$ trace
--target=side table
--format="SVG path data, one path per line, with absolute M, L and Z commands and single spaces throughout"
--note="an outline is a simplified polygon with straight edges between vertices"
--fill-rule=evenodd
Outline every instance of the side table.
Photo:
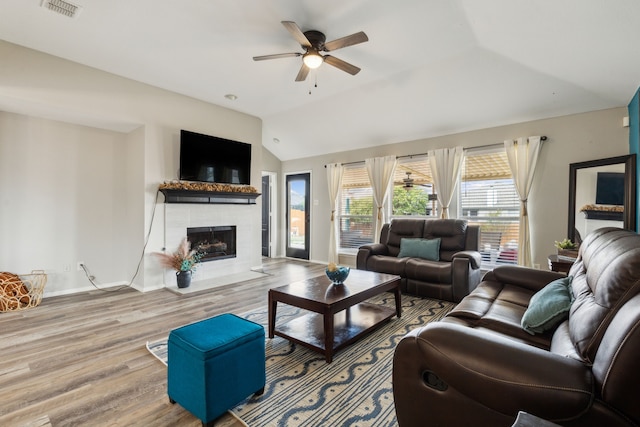
M 559 259 L 557 254 L 553 254 L 548 256 L 548 261 L 549 267 L 551 271 L 560 272 L 568 274 L 570 269 L 574 262 Z

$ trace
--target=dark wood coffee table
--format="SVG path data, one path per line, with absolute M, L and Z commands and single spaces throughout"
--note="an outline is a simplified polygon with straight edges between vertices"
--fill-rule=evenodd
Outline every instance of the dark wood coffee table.
M 327 362 L 331 363 L 335 352 L 358 340 L 363 335 L 374 330 L 395 315 L 400 319 L 401 309 L 400 276 L 357 270 L 353 269 L 343 285 L 335 285 L 324 275 L 297 282 L 269 290 L 268 297 L 269 316 L 268 333 L 269 339 L 277 335 L 324 354 Z M 301 308 L 311 312 L 276 327 L 275 322 L 278 302 Z M 387 291 L 393 291 L 395 299 L 395 310 L 365 301 L 370 298 Z

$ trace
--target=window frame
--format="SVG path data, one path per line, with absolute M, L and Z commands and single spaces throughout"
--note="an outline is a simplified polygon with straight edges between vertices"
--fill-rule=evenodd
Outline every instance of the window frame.
M 373 192 L 368 176 L 364 162 L 358 162 L 347 165 L 344 165 L 343 182 L 341 186 L 337 203 L 336 210 L 337 214 L 335 219 L 337 220 L 339 225 L 338 240 L 338 254 L 354 255 L 357 254 L 358 248 L 356 247 L 347 247 L 342 245 L 345 240 L 343 236 L 343 220 L 351 220 L 349 219 L 364 220 L 369 219 L 371 230 L 373 234 L 374 218 L 375 211 L 374 207 Z M 348 169 L 358 169 L 362 171 L 367 180 L 367 186 L 362 186 L 361 188 L 370 192 L 371 204 L 372 210 L 370 215 L 357 215 L 345 214 L 343 209 L 345 206 L 345 198 L 344 194 L 345 188 L 344 177 Z M 372 236 L 371 240 L 361 240 L 360 244 L 371 244 L 375 242 L 375 236 Z
M 402 214 L 393 212 L 395 188 L 404 185 L 403 179 L 405 179 L 407 170 L 412 172 L 411 178 L 414 179 L 414 187 L 411 191 L 415 191 L 422 187 L 429 187 L 431 191 L 424 191 L 428 195 L 434 194 L 435 190 L 428 157 L 425 153 L 420 155 L 415 155 L 398 159 L 394 179 L 390 186 L 388 193 L 388 201 L 387 205 L 388 209 L 388 218 L 392 219 L 397 218 L 424 218 L 426 219 L 438 217 L 437 212 L 438 204 L 437 200 L 428 201 L 431 205 L 431 214 L 427 215 L 425 208 L 425 213 L 418 213 Z M 421 162 L 425 165 L 420 167 Z
M 504 146 L 497 146 L 465 150 L 465 158 L 460 182 L 457 189 L 458 193 L 458 218 L 467 220 L 468 224 L 478 224 L 481 228 L 479 250 L 482 255 L 482 262 L 481 269 L 490 270 L 500 265 L 516 265 L 518 260 L 519 223 L 521 204 L 509 167 Z M 507 199 L 507 203 L 502 205 L 500 200 L 486 206 L 478 206 L 477 212 L 484 207 L 487 215 L 465 215 L 466 203 L 464 199 L 467 188 L 466 182 L 488 183 L 493 181 L 503 187 L 494 195 L 499 198 L 502 191 L 502 200 Z M 484 179 L 465 179 L 467 164 L 469 157 L 500 154 L 502 163 L 501 168 L 501 175 L 494 178 L 488 177 Z M 502 215 L 500 211 L 506 211 L 508 215 Z M 508 188 L 503 186 L 508 179 Z M 500 218 L 496 222 L 495 218 Z

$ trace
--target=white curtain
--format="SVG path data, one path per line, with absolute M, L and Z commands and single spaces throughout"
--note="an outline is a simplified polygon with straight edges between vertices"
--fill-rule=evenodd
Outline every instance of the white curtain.
M 442 209 L 441 218 L 449 218 L 449 207 L 456 187 L 459 180 L 464 157 L 464 151 L 462 147 L 455 147 L 450 149 L 429 150 L 427 154 L 431 170 L 433 177 L 435 190 L 437 195 L 437 199 Z
M 326 165 L 329 197 L 331 213 L 330 222 L 329 250 L 328 257 L 328 262 L 338 264 L 338 246 L 339 222 L 337 221 L 336 208 L 337 199 L 341 189 L 343 173 L 343 168 L 341 164 L 336 163 Z
M 365 166 L 371 183 L 374 199 L 374 203 L 377 213 L 374 217 L 375 226 L 374 231 L 375 241 L 379 243 L 381 229 L 383 225 L 387 220 L 384 205 L 388 189 L 394 173 L 397 161 L 395 156 L 385 156 L 387 157 L 370 158 L 365 160 Z
M 505 148 L 510 168 L 521 203 L 519 226 L 518 257 L 518 264 L 523 266 L 532 267 L 532 259 L 529 224 L 527 205 L 528 197 L 532 184 L 538 157 L 541 146 L 541 138 L 538 136 L 532 136 L 528 138 L 519 138 L 517 141 L 509 140 L 504 141 Z

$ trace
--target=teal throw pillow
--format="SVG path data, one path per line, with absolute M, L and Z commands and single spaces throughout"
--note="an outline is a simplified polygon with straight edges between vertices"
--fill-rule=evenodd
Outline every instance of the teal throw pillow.
M 533 295 L 521 321 L 521 325 L 525 331 L 533 335 L 537 333 L 542 333 L 547 330 L 552 329 L 563 321 L 568 318 L 569 311 L 574 298 L 573 297 L 570 286 L 572 280 L 572 276 L 555 280 Z
M 421 258 L 434 261 L 439 261 L 439 254 L 441 238 L 431 239 L 402 238 L 400 244 L 400 251 L 397 257 L 408 257 Z

